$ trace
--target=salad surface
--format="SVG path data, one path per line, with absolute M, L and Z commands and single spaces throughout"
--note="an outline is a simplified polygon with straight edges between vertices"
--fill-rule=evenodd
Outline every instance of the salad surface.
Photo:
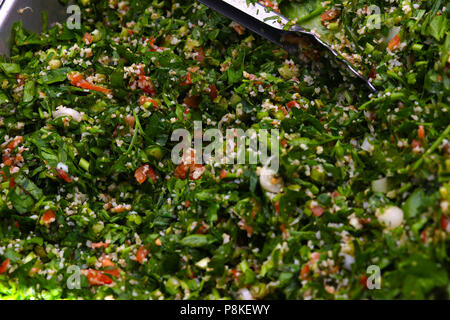
M 20 23 L 14 24 L 11 57 L 0 61 L 0 140 L 2 155 L 0 174 L 0 299 L 449 299 L 450 170 L 449 59 L 448 9 L 443 1 L 265 1 L 261 2 L 320 35 L 380 90 L 374 95 L 343 72 L 321 63 L 318 52 L 307 52 L 300 60 L 195 1 L 79 0 L 81 25 L 73 29 L 73 21 L 64 22 L 37 35 L 22 28 Z M 265 164 L 174 164 L 170 156 L 178 141 L 170 139 L 177 128 L 194 132 L 194 121 L 201 121 L 203 128 L 279 130 L 279 169 L 266 181 L 260 176 Z

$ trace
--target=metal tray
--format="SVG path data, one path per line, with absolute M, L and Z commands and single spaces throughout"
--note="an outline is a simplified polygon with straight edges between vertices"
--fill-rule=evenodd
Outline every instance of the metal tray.
M 20 20 L 23 24 L 24 28 L 34 32 L 42 32 L 42 12 L 46 10 L 48 17 L 48 23 L 50 28 L 56 22 L 61 22 L 68 18 L 69 16 L 66 12 L 68 8 L 60 4 L 58 0 L 0 0 L 0 55 L 9 55 L 10 50 L 11 30 L 13 23 Z

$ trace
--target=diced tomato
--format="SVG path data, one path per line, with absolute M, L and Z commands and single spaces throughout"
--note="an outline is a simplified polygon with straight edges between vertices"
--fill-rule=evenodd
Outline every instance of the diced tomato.
M 139 99 L 139 103 L 141 106 L 147 103 L 148 102 L 152 105 L 154 109 L 156 109 L 158 108 L 158 104 L 157 101 L 151 98 L 144 95 L 142 95 Z
M 192 79 L 191 74 L 189 71 L 183 78 L 182 76 L 182 79 L 180 83 L 182 85 L 187 86 L 192 84 L 193 83 Z
M 284 147 L 286 147 L 287 143 L 287 141 L 288 140 L 284 139 L 281 141 L 281 145 Z
M 154 182 L 156 182 L 157 178 L 157 176 L 153 169 L 147 164 L 146 164 L 142 166 L 135 171 L 135 177 L 137 181 L 141 184 L 143 183 L 149 178 Z
M 195 152 L 192 148 L 189 152 L 184 154 L 182 161 L 177 167 L 174 172 L 174 177 L 178 179 L 185 179 L 188 171 L 189 171 L 189 179 L 196 180 L 200 179 L 205 170 L 204 166 L 201 164 L 196 164 L 194 158 L 195 160 Z
M 296 101 L 293 100 L 291 101 L 287 104 L 287 108 L 289 111 L 294 107 L 298 108 L 301 105 Z
M 220 178 L 223 179 L 227 177 L 228 173 L 227 171 L 222 169 L 220 174 Z
M 81 87 L 81 88 L 99 92 L 109 95 L 112 91 L 113 90 L 109 89 L 93 84 L 85 80 L 78 85 Z
M 325 12 L 321 15 L 321 21 L 322 25 L 325 25 L 326 22 L 332 21 L 336 19 L 339 16 L 340 12 L 338 9 L 334 8 L 331 9 Z
M 101 262 L 103 268 L 108 267 L 115 267 L 115 265 L 110 259 L 103 256 L 103 257 L 100 258 Z
M 7 154 L 3 154 L 2 157 L 2 161 L 5 166 L 10 166 L 12 165 L 15 158 L 13 157 L 8 156 Z
M 96 285 L 94 286 L 112 284 L 113 280 L 108 276 L 101 271 L 92 269 L 86 269 L 81 272 L 88 278 L 90 286 L 91 285 Z
M 275 211 L 277 214 L 280 214 L 280 201 L 278 200 L 274 205 Z
M 191 170 L 189 176 L 190 179 L 193 180 L 199 180 L 206 169 L 200 164 L 193 164 L 195 165 L 191 165 Z
M 190 95 L 186 96 L 184 100 L 184 104 L 185 104 L 190 108 L 197 108 L 199 105 L 201 101 L 199 96 L 188 96 Z
M 239 270 L 235 269 L 232 269 L 231 272 L 233 275 L 236 281 L 237 280 L 238 280 L 242 274 Z
M 131 207 L 132 206 L 123 205 L 119 205 L 109 210 L 113 213 L 121 213 L 126 211 L 130 211 Z
M 108 258 L 104 257 L 102 259 L 101 258 L 102 268 L 106 269 L 102 272 L 111 275 L 115 277 L 119 277 L 121 270 Z
M 186 200 L 185 203 L 185 207 L 188 208 L 190 207 L 191 202 L 188 200 Z
M 145 246 L 140 246 L 136 254 L 136 261 L 140 263 L 140 264 L 144 264 L 146 260 L 147 255 L 149 254 L 149 250 L 144 247 Z
M 253 234 L 254 230 L 252 226 L 248 225 L 245 219 L 243 219 L 238 222 L 238 226 L 239 226 L 241 230 L 245 230 L 246 231 L 248 236 L 251 236 Z
M 83 37 L 83 42 L 87 45 L 88 45 L 92 44 L 93 40 L 93 36 L 89 33 L 86 32 Z
M 310 267 L 308 263 L 304 265 L 301 270 L 300 275 L 301 280 L 306 280 L 310 270 Z
M 96 243 L 92 243 L 91 246 L 92 250 L 93 249 L 103 248 L 101 247 L 106 248 L 109 246 L 109 243 L 102 242 L 98 242 Z
M 60 178 L 64 180 L 65 182 L 70 183 L 72 182 L 72 180 L 68 174 L 68 173 L 61 169 L 57 169 L 58 174 Z
M 72 85 L 77 86 L 84 78 L 82 74 L 78 72 L 71 72 L 68 74 L 68 78 Z
M 210 89 L 209 95 L 210 95 L 211 100 L 215 100 L 218 96 L 218 91 L 215 84 L 211 84 L 213 85 L 210 85 L 209 89 Z
M 334 199 L 340 196 L 339 192 L 337 191 L 333 191 L 333 193 L 331 195 L 332 198 Z
M 178 179 L 185 179 L 186 177 L 187 171 L 188 173 L 189 167 L 187 166 L 183 164 L 185 163 L 180 163 L 176 168 L 174 172 L 174 177 Z
M 56 221 L 56 217 L 54 212 L 52 211 L 54 210 L 48 210 L 42 215 L 41 220 L 41 222 L 46 225 L 49 225 L 55 221 Z
M 396 35 L 388 44 L 388 49 L 391 51 L 395 50 L 396 49 L 397 49 L 400 44 L 401 41 L 398 35 Z
M 203 62 L 205 58 L 204 50 L 203 47 L 199 47 L 198 49 L 194 48 L 194 51 L 197 53 L 194 59 L 198 61 Z
M 134 128 L 135 122 L 135 117 L 131 115 L 127 115 L 125 119 L 125 123 L 131 128 Z
M 10 259 L 5 259 L 7 260 L 4 260 L 0 266 L 0 274 L 2 274 L 6 272 L 10 264 Z
M 14 178 L 10 178 L 9 181 L 9 188 L 12 189 L 14 188 L 16 184 Z
M 411 148 L 413 149 L 420 148 L 421 146 L 421 142 L 415 139 L 413 139 L 411 143 Z
M 156 45 L 155 44 L 156 39 L 153 37 L 149 39 L 144 40 L 146 41 L 145 42 L 150 48 L 149 47 L 149 51 L 156 52 L 163 52 L 164 50 L 164 48 Z
M 325 210 L 325 209 L 320 206 L 314 206 L 311 210 L 314 216 L 318 217 L 322 216 Z
M 84 89 L 101 92 L 107 94 L 107 95 L 111 93 L 111 89 L 104 88 L 100 86 L 91 83 L 84 79 L 83 75 L 78 72 L 72 72 L 68 74 L 68 79 L 70 80 L 71 84 L 77 87 Z
M 450 233 L 450 217 L 445 217 L 447 216 L 442 215 L 440 220 L 441 226 L 443 230 Z
M 366 275 L 362 275 L 364 276 L 361 276 L 360 280 L 360 284 L 365 288 L 367 288 L 367 281 L 368 277 Z
M 17 136 L 8 144 L 7 148 L 11 150 L 13 150 L 21 143 L 23 143 L 23 137 L 21 136 Z
M 148 165 L 143 165 L 145 166 L 142 166 L 135 171 L 135 178 L 140 184 L 144 183 L 147 179 L 146 173 L 145 173 L 148 168 Z
M 243 35 L 245 32 L 245 27 L 244 27 L 241 25 L 233 21 L 231 25 L 236 32 L 240 35 Z
M 369 78 L 371 79 L 375 79 L 377 74 L 376 69 L 375 67 L 372 67 L 369 74 Z
M 318 252 L 313 252 L 312 254 L 311 252 L 310 263 L 314 263 L 318 261 L 320 258 L 321 254 Z
M 155 181 L 159 178 L 158 177 L 154 171 L 150 166 L 149 169 L 147 172 L 147 175 L 153 182 L 157 182 Z
M 140 76 L 139 74 L 138 87 L 141 89 L 146 93 L 151 95 L 155 95 L 156 93 L 155 87 L 149 77 L 141 74 Z
M 424 140 L 425 136 L 425 130 L 423 125 L 419 125 L 418 130 L 418 137 L 420 140 Z

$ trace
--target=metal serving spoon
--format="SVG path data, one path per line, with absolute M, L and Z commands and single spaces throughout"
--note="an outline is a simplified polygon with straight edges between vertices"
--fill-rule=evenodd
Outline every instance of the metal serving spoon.
M 372 92 L 376 93 L 377 91 L 375 87 L 357 71 L 351 66 L 349 62 L 340 56 L 337 52 L 324 42 L 315 34 L 306 30 L 295 24 L 289 24 L 290 20 L 278 13 L 258 3 L 248 5 L 246 0 L 198 0 L 203 4 L 249 29 L 274 43 L 285 50 L 292 55 L 299 55 L 306 51 L 310 45 L 315 45 L 324 48 L 330 52 L 338 64 L 343 65 L 353 75 L 360 79 Z

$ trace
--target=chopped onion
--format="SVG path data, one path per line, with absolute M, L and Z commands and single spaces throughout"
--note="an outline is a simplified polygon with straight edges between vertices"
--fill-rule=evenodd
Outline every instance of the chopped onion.
M 353 265 L 355 261 L 355 259 L 354 257 L 350 255 L 345 253 L 344 256 L 344 260 L 343 267 L 347 270 L 351 271 Z
M 254 300 L 254 298 L 250 291 L 246 288 L 239 290 L 242 299 L 245 300 Z
M 276 174 L 274 170 L 265 167 L 261 169 L 260 176 L 260 181 L 261 187 L 267 191 L 268 191 L 275 194 L 280 193 L 283 186 L 282 179 L 280 178 L 276 178 L 275 176 Z
M 53 117 L 56 119 L 60 117 L 70 116 L 73 120 L 77 122 L 81 122 L 83 117 L 83 115 L 79 112 L 71 108 L 68 108 L 63 106 L 59 106 L 53 113 Z
M 376 180 L 372 181 L 372 189 L 374 192 L 387 193 L 388 189 L 387 182 L 387 178 L 383 178 Z
M 372 146 L 366 137 L 361 147 L 361 149 L 362 149 L 370 153 L 374 150 L 373 144 Z
M 379 222 L 383 225 L 388 229 L 394 229 L 401 225 L 403 222 L 403 217 L 404 217 L 402 209 L 399 208 L 395 206 L 390 206 L 392 207 L 385 208 L 383 212 L 379 209 L 378 208 L 376 214 L 378 217 Z

